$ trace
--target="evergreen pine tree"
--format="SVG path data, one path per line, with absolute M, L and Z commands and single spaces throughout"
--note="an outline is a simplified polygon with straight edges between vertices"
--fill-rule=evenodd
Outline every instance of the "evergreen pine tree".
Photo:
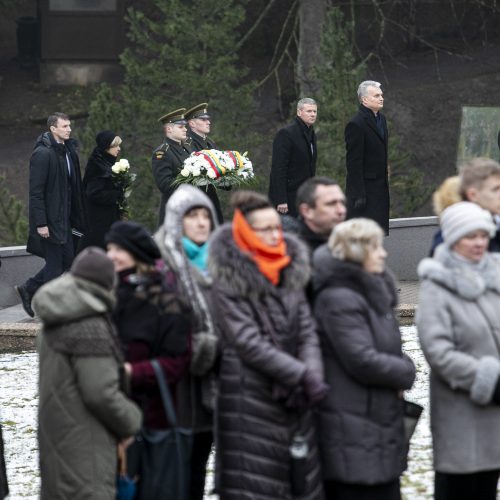
M 8 246 L 26 244 L 28 233 L 28 221 L 24 214 L 24 204 L 12 194 L 6 185 L 4 176 L 0 176 L 0 245 Z
M 244 20 L 245 11 L 238 0 L 155 0 L 148 14 L 134 7 L 127 10 L 129 46 L 120 57 L 124 70 L 124 83 L 113 91 L 109 86 L 103 85 L 98 92 L 91 108 L 86 134 L 87 143 L 93 143 L 93 138 L 100 129 L 114 127 L 124 140 L 122 157 L 129 159 L 132 170 L 139 173 L 130 199 L 131 217 L 154 228 L 157 218 L 157 209 L 160 196 L 152 178 L 151 167 L 151 152 L 163 139 L 162 129 L 156 120 L 166 112 L 182 107 L 188 108 L 202 102 L 209 102 L 209 111 L 213 118 L 213 138 L 221 148 L 246 151 L 255 139 L 249 132 L 248 123 L 253 114 L 252 84 L 249 80 L 247 70 L 239 64 L 234 48 L 241 34 L 239 28 Z

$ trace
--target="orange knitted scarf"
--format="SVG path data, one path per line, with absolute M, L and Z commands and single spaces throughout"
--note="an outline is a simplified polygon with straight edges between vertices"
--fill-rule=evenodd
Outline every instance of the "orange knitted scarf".
M 236 209 L 233 219 L 232 226 L 232 231 L 233 237 L 238 248 L 249 256 L 257 265 L 261 273 L 274 285 L 278 285 L 280 278 L 280 273 L 282 269 L 289 265 L 291 258 L 287 253 L 287 247 L 281 232 L 279 244 L 275 246 L 269 246 L 264 243 L 248 223 L 246 219 L 240 210 Z

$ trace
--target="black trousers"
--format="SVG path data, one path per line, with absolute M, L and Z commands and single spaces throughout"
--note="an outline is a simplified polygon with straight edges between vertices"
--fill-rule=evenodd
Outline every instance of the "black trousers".
M 70 233 L 65 244 L 56 244 L 42 239 L 41 244 L 44 252 L 45 266 L 33 277 L 28 279 L 25 284 L 27 292 L 32 295 L 44 284 L 59 276 L 69 269 L 74 259 L 74 247 L 72 234 Z
M 383 484 L 369 486 L 363 485 L 350 484 L 334 481 L 324 481 L 325 496 L 326 500 L 401 500 L 400 486 L 399 479 Z
M 211 451 L 213 439 L 213 435 L 211 431 L 207 431 L 205 432 L 198 432 L 194 433 L 191 463 L 191 479 L 190 483 L 191 487 L 191 491 L 190 500 L 203 500 L 204 496 L 205 479 L 206 473 L 207 462 Z
M 434 496 L 435 500 L 496 500 L 497 496 L 497 486 L 500 470 L 493 470 L 491 471 L 484 471 L 468 474 L 457 474 L 441 473 L 436 471 L 435 476 L 435 491 Z

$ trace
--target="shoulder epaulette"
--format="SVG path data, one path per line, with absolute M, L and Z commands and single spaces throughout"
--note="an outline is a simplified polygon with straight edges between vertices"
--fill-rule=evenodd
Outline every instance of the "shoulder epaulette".
M 170 147 L 170 145 L 165 142 L 166 143 L 164 143 L 156 149 L 154 150 L 153 155 L 154 155 L 156 159 L 160 159 L 163 158 L 163 157 Z

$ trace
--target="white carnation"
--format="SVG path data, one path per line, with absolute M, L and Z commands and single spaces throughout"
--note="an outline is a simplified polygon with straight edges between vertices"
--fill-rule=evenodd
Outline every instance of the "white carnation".
M 184 177 L 188 177 L 190 174 L 189 170 L 187 168 L 183 168 L 180 172 L 180 174 Z
M 207 176 L 211 179 L 215 179 L 216 177 L 216 173 L 211 169 L 210 168 L 207 172 Z

